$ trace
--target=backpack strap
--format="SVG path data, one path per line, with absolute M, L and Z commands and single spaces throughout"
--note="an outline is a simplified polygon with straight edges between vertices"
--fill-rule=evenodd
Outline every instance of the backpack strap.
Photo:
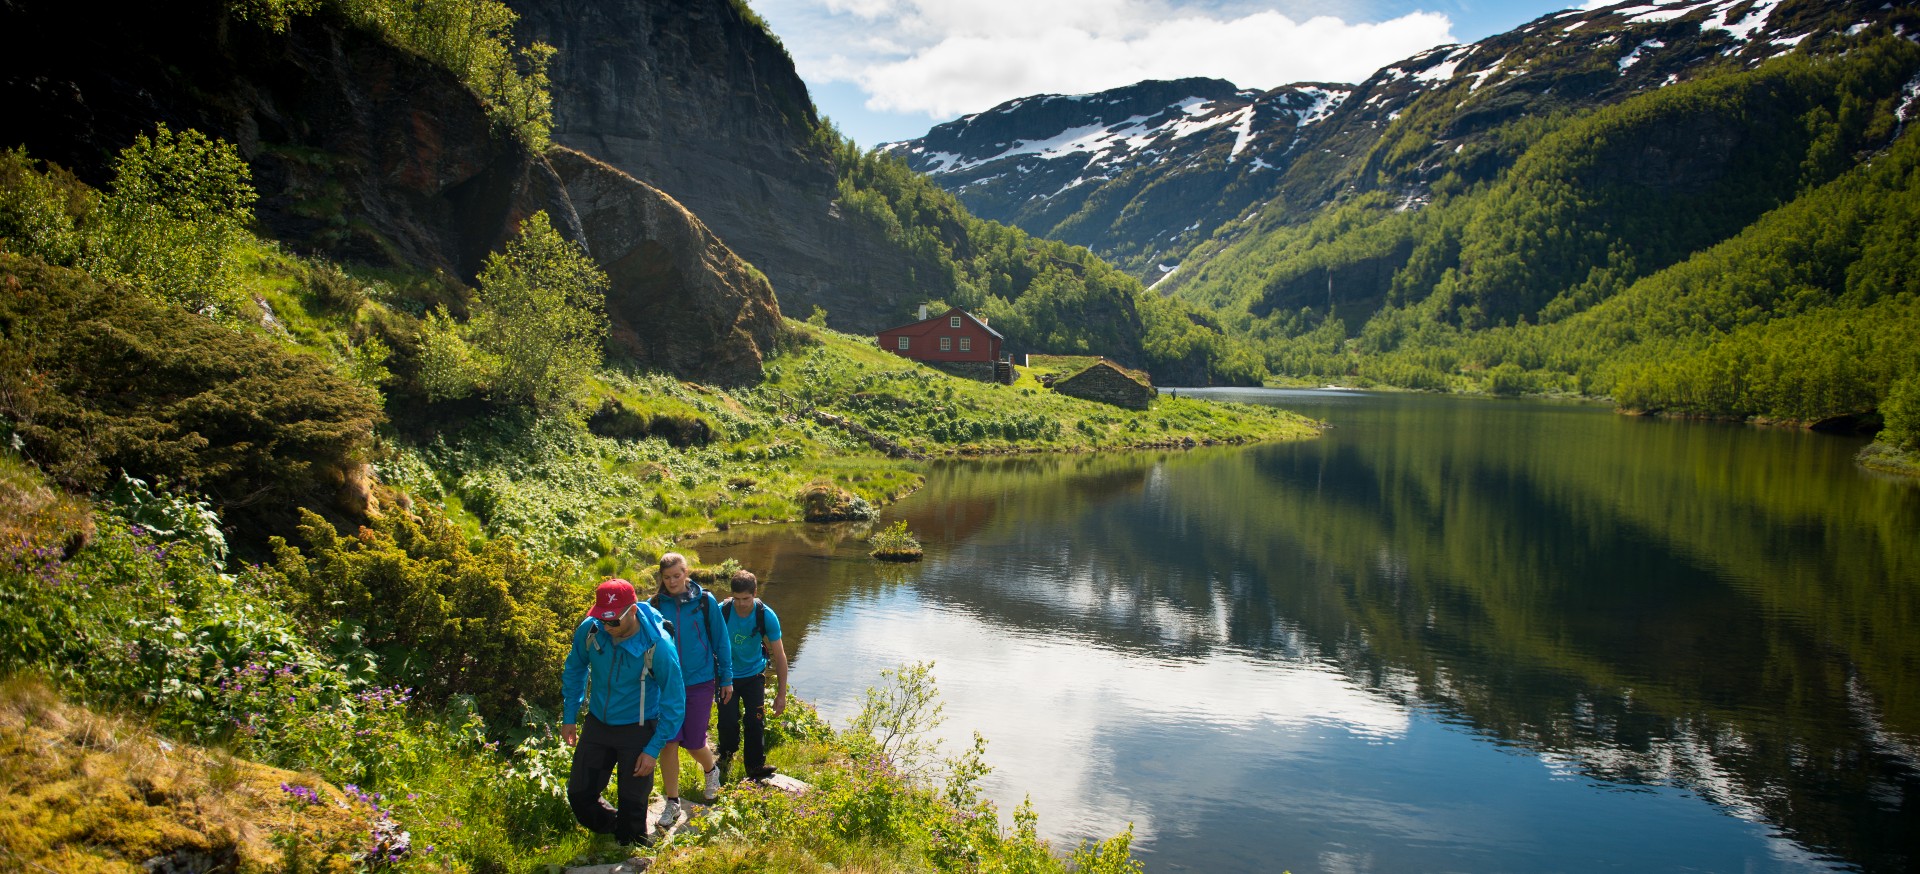
M 764 643 L 767 636 L 766 620 L 767 608 L 759 598 L 754 599 L 754 633 L 761 637 Z M 730 597 L 721 603 L 723 618 L 734 608 L 734 598 Z

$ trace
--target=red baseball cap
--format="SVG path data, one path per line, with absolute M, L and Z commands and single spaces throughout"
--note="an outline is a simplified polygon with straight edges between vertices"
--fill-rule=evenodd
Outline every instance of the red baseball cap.
M 614 578 L 606 580 L 597 587 L 595 594 L 595 602 L 589 613 L 590 617 L 606 621 L 613 621 L 619 619 L 627 609 L 637 603 L 637 597 L 632 584 L 623 579 Z

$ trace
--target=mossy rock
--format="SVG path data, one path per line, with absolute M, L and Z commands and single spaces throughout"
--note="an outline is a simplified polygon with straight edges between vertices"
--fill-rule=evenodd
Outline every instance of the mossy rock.
M 802 507 L 805 521 L 812 522 L 860 521 L 871 519 L 875 514 L 870 504 L 863 498 L 830 482 L 817 481 L 808 485 L 801 495 L 799 501 Z
M 875 550 L 870 554 L 873 558 L 883 561 L 907 563 L 920 561 L 923 557 L 923 551 L 917 547 L 910 549 L 881 549 Z

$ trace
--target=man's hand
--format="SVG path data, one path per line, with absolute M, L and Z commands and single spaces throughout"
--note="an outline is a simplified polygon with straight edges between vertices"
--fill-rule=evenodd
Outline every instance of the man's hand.
M 720 687 L 718 699 L 719 703 L 724 704 L 728 703 L 731 699 L 733 694 L 733 689 L 732 685 L 728 685 Z
M 656 758 L 643 752 L 638 758 L 632 775 L 638 777 L 643 777 L 652 773 L 656 764 Z
M 787 703 L 787 694 L 785 690 L 777 692 L 772 710 L 773 716 L 778 716 L 783 714 Z
M 578 737 L 576 725 L 570 724 L 563 724 L 560 729 L 560 733 L 564 743 L 570 747 L 576 745 Z

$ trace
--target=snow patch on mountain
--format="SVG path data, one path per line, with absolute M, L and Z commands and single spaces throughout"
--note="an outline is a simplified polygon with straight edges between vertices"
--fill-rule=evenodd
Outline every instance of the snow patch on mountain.
M 1250 105 L 1233 114 L 1237 117 L 1231 128 L 1236 136 L 1235 141 L 1229 154 L 1229 162 L 1235 161 L 1246 148 L 1253 136 L 1252 125 L 1255 106 Z
M 1716 9 L 1715 14 L 1701 23 L 1702 30 L 1717 29 L 1727 32 L 1736 39 L 1743 42 L 1750 41 L 1757 30 L 1764 26 L 1773 11 L 1784 0 L 1759 0 L 1748 7 L 1740 19 L 1728 21 L 1728 17 L 1738 3 L 1724 3 L 1721 7 Z
M 1324 120 L 1328 117 L 1351 95 L 1352 91 L 1336 91 L 1307 86 L 1298 88 L 1298 93 L 1310 96 L 1315 102 L 1301 113 L 1296 123 L 1296 128 L 1304 128 Z
M 1429 82 L 1445 81 L 1452 78 L 1460 63 L 1458 59 L 1450 59 L 1413 75 L 1413 79 Z
M 1617 62 L 1619 72 L 1624 75 L 1627 70 L 1640 60 L 1644 52 L 1650 49 L 1665 48 L 1665 43 L 1659 40 L 1646 40 L 1636 47 L 1632 51 Z

